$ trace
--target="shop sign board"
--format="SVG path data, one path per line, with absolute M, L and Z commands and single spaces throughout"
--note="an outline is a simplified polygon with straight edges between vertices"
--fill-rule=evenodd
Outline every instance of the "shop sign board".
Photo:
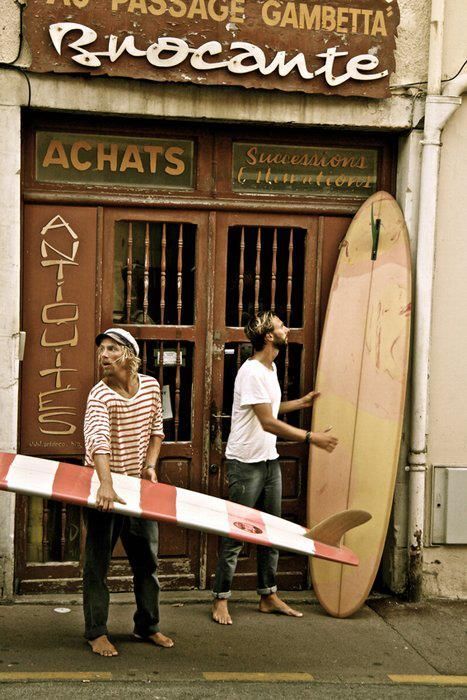
M 20 445 L 22 453 L 34 455 L 79 455 L 84 453 L 83 434 L 83 420 L 87 395 L 94 381 L 94 364 L 90 359 L 94 357 L 96 276 L 95 267 L 97 216 L 97 208 L 47 205 L 27 205 L 25 209 L 23 256 L 23 297 L 22 326 L 26 333 L 26 343 L 21 375 L 21 426 Z
M 25 34 L 33 56 L 30 70 L 39 72 L 82 73 L 175 82 L 188 82 L 206 85 L 234 85 L 242 87 L 381 98 L 389 96 L 389 77 L 395 68 L 394 52 L 400 15 L 397 0 L 33 0 L 29 0 L 24 14 Z
M 253 143 L 234 143 L 232 161 L 232 187 L 234 192 L 282 194 L 312 196 L 366 198 L 376 191 L 377 179 L 378 151 L 374 149 L 302 146 Z
M 134 186 L 146 188 L 175 189 L 194 189 L 194 142 L 190 140 L 147 138 L 135 138 L 112 135 L 98 135 L 83 133 L 71 133 L 43 131 L 36 131 L 35 178 L 37 182 L 52 183 L 64 183 L 111 186 Z

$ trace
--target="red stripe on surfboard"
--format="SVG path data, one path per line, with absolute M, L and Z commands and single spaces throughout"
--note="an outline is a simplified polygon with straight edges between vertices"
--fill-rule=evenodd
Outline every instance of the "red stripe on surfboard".
M 52 493 L 52 499 L 62 500 L 79 505 L 87 505 L 88 500 L 90 493 L 93 470 L 89 468 L 65 463 L 59 463 L 57 469 L 53 482 Z
M 141 517 L 152 518 L 159 520 L 176 523 L 177 522 L 176 511 L 176 487 L 161 483 L 154 484 L 147 480 L 141 479 L 140 497 Z
M 263 544 L 266 546 L 272 546 L 266 535 L 266 527 L 260 511 L 254 510 L 233 502 L 227 501 L 226 503 L 229 526 L 229 535 L 234 538 L 240 537 L 246 541 Z
M 6 479 L 11 465 L 16 456 L 15 454 L 0 453 L 0 487 L 3 482 L 6 486 Z
M 314 540 L 315 551 L 314 555 L 315 557 L 356 566 L 359 564 L 359 559 L 349 548 L 343 547 L 335 547 L 321 543 L 318 541 Z

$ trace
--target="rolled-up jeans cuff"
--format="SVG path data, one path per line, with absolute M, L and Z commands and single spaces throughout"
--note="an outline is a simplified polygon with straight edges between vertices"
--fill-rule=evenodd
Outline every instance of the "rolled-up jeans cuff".
M 271 587 L 261 589 L 257 589 L 258 596 L 259 595 L 269 595 L 277 592 L 277 587 L 276 585 Z
M 229 599 L 231 596 L 231 591 L 223 592 L 218 592 L 212 591 L 212 594 L 214 598 L 219 599 Z

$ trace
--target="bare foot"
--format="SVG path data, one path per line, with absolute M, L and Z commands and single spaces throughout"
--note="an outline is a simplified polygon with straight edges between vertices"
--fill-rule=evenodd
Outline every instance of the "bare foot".
M 116 656 L 118 655 L 118 651 L 110 641 L 106 635 L 102 635 L 92 640 L 88 640 L 88 643 L 91 647 L 93 652 L 101 656 L 107 657 Z
M 232 620 L 228 610 L 228 605 L 226 599 L 221 599 L 217 598 L 213 601 L 212 608 L 212 619 L 216 622 L 223 625 L 232 625 Z
M 275 592 L 269 595 L 261 596 L 259 604 L 259 611 L 263 613 L 272 613 L 281 614 L 294 617 L 303 617 L 303 613 L 296 611 L 279 598 Z
M 146 637 L 141 637 L 140 635 L 134 634 L 136 638 L 142 641 L 151 643 L 157 646 L 166 648 L 170 648 L 174 646 L 174 641 L 170 638 L 159 632 L 153 634 Z

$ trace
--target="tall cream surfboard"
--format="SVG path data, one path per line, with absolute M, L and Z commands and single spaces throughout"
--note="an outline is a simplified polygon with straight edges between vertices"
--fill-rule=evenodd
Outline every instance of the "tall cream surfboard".
M 375 578 L 384 546 L 392 504 L 399 454 L 406 389 L 410 333 L 411 295 L 411 273 L 409 239 L 402 212 L 393 197 L 385 192 L 378 192 L 369 198 L 356 214 L 342 243 L 328 304 L 317 372 L 316 389 L 321 392 L 314 409 L 312 430 L 319 430 L 331 425 L 340 443 L 331 454 L 313 447 L 310 451 L 308 490 L 308 526 L 312 527 L 334 512 L 350 508 L 371 511 L 373 518 L 361 527 L 344 535 L 343 543 L 359 555 L 360 567 L 351 571 L 339 564 L 310 560 L 313 587 L 320 602 L 327 612 L 336 617 L 349 617 L 364 604 Z

